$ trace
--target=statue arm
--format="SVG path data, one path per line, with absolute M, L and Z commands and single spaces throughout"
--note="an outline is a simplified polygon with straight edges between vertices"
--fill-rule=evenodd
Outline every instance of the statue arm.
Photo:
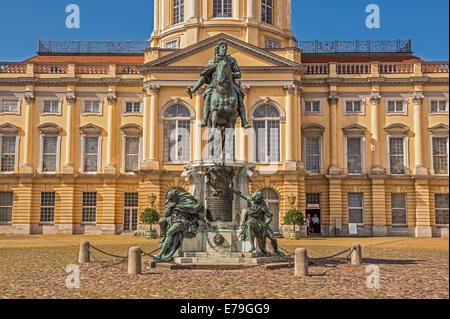
M 265 225 L 269 225 L 272 222 L 273 216 L 270 212 L 266 206 L 264 209 L 265 217 L 266 217 L 265 224 Z
M 232 58 L 231 69 L 232 67 L 233 78 L 236 79 L 240 79 L 242 75 L 239 67 L 235 59 Z
M 164 213 L 164 217 L 168 217 L 172 214 L 172 210 L 176 205 L 176 203 L 172 202 L 170 202 L 166 204 Z
M 194 93 L 199 89 L 205 84 L 206 80 L 204 76 L 201 76 L 197 83 L 196 84 L 193 89 L 191 89 L 189 88 L 188 94 L 193 94 Z M 190 93 L 189 92 L 190 90 Z

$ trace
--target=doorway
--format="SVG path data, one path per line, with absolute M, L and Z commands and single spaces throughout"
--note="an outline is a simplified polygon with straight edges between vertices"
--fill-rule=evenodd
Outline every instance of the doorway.
M 320 234 L 321 232 L 322 221 L 321 214 L 321 194 L 319 193 L 309 193 L 311 194 L 306 194 L 306 216 L 310 215 L 311 219 L 311 233 L 314 234 Z M 313 222 L 316 221 L 316 223 Z
M 126 232 L 132 232 L 137 231 L 138 221 L 138 193 L 125 193 L 124 200 L 124 218 L 123 231 Z

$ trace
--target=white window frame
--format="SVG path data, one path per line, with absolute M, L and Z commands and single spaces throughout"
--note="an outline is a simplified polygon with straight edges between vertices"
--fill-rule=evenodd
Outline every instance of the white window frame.
M 400 97 L 396 98 L 385 98 L 385 111 L 386 115 L 392 115 L 390 116 L 401 115 L 408 115 L 408 98 L 403 97 Z M 401 112 L 389 112 L 389 102 L 402 102 L 403 107 L 403 111 Z
M 14 174 L 17 168 L 18 168 L 19 142 L 19 134 L 1 134 L 0 132 L 0 160 L 1 162 L 1 158 L 2 154 L 1 155 L 2 147 L 2 138 L 5 137 L 14 137 L 15 139 L 15 154 L 14 169 L 11 171 L 2 172 L 0 169 L 0 174 Z
M 406 192 L 404 193 L 393 193 L 389 194 L 391 195 L 390 203 L 391 202 L 390 208 L 392 225 L 394 227 L 404 227 L 408 225 L 408 196 Z M 399 210 L 404 208 L 399 208 L 393 207 L 392 202 L 393 204 L 392 197 L 394 194 L 397 195 L 399 194 L 404 195 L 405 199 L 405 209 L 404 207 L 405 213 L 405 223 L 399 224 L 394 224 L 393 220 L 392 211 L 394 209 L 395 209 Z
M 178 0 L 179 2 L 179 3 L 176 7 L 174 1 L 174 0 L 171 1 L 172 9 L 172 19 L 173 19 L 172 23 L 173 25 L 180 24 L 185 22 L 185 17 L 186 9 L 185 5 L 184 0 Z M 175 14 L 175 10 L 178 9 L 178 13 L 177 17 Z M 183 8 L 183 14 L 181 14 L 181 8 Z M 177 18 L 180 21 L 176 21 Z
M 362 211 L 362 223 L 357 223 L 357 226 L 364 226 L 365 222 L 365 213 L 364 209 L 365 203 L 364 196 L 364 192 L 348 192 L 347 195 L 347 212 L 348 216 L 347 217 L 350 224 L 350 209 L 361 209 Z M 348 202 L 349 194 L 361 194 L 362 196 L 362 207 L 350 207 Z
M 261 18 L 261 22 L 264 23 L 271 25 L 274 25 L 274 21 L 275 5 L 275 1 L 277 0 L 272 0 L 272 5 L 268 5 L 267 3 L 263 3 L 263 1 L 261 0 L 261 8 L 260 12 Z M 267 17 L 263 17 L 262 13 L 263 7 L 269 8 L 271 9 L 271 13 L 270 17 L 271 21 L 269 22 L 263 20 Z M 266 10 L 266 14 L 267 16 L 267 12 Z
M 448 194 L 440 193 L 435 193 L 434 196 L 433 201 L 434 199 L 434 206 L 435 220 L 436 226 L 442 228 L 448 228 L 449 226 L 449 224 L 438 224 L 436 220 L 436 209 L 437 211 L 436 204 L 436 195 L 446 195 Z M 443 208 L 439 208 L 437 209 L 444 210 L 444 208 Z
M 124 174 L 128 174 L 132 175 L 135 173 L 131 172 L 127 172 L 125 171 L 126 167 L 126 139 L 129 138 L 138 138 L 139 142 L 138 164 L 138 169 L 140 169 L 141 160 L 142 152 L 142 140 L 143 140 L 141 136 L 135 136 L 129 135 L 122 133 L 122 139 L 121 137 L 122 143 L 121 162 L 121 169 L 123 170 Z
M 386 135 L 386 141 L 387 167 L 390 175 L 398 176 L 402 176 L 408 174 L 408 170 L 410 169 L 409 164 L 409 139 L 408 135 L 402 134 L 390 134 Z M 405 173 L 403 174 L 395 174 L 391 173 L 390 160 L 390 138 L 403 138 L 404 160 Z
M 137 228 L 139 225 L 139 197 L 138 195 L 137 202 L 137 206 L 129 206 L 125 204 L 127 204 L 126 197 L 127 194 L 135 194 L 139 195 L 138 192 L 124 192 L 124 209 L 123 214 L 124 212 L 123 218 L 124 216 L 123 223 L 123 230 L 126 232 L 132 232 L 136 231 L 131 229 L 132 223 L 133 210 L 136 210 L 137 212 Z M 127 211 L 128 210 L 130 220 L 129 221 L 129 225 L 127 225 L 131 228 L 127 230 L 125 230 L 125 215 Z
M 82 132 L 81 136 L 81 140 L 80 145 L 81 145 L 80 158 L 80 170 L 82 174 L 86 174 L 91 175 L 99 174 L 101 171 L 102 146 L 102 137 L 100 133 L 98 134 L 83 134 Z M 93 172 L 86 172 L 85 169 L 84 161 L 85 153 L 85 138 L 89 138 L 87 137 L 94 138 L 98 138 L 98 142 L 97 163 L 97 171 Z
M 142 116 L 143 114 L 144 103 L 143 99 L 135 98 L 132 99 L 130 98 L 126 99 L 123 99 L 122 102 L 122 115 L 125 116 Z M 126 104 L 129 103 L 136 103 L 139 102 L 140 104 L 140 112 L 127 112 L 126 109 Z
M 0 221 L 0 225 L 12 225 L 12 224 L 14 217 L 14 192 L 12 191 L 2 191 L 1 193 L 12 193 L 13 203 L 12 201 L 12 206 L 1 206 L 4 207 L 11 207 L 11 220 L 9 221 Z
M 344 115 L 349 115 L 347 116 L 356 115 L 360 115 L 364 116 L 366 107 L 365 106 L 366 102 L 365 98 L 345 98 L 347 99 L 343 99 L 343 107 Z M 361 104 L 361 111 L 359 112 L 348 112 L 346 106 L 347 106 L 347 102 L 360 102 Z M 354 104 L 353 105 L 354 107 Z
M 56 192 L 41 192 L 40 205 L 40 225 L 52 225 L 55 223 L 56 211 Z M 42 203 L 42 194 L 45 193 L 55 193 L 55 201 L 53 206 L 43 206 Z M 42 208 L 53 208 L 53 221 L 42 221 Z
M 98 192 L 94 191 L 85 191 L 87 192 L 83 192 L 81 198 L 81 209 L 82 207 L 81 216 L 81 224 L 84 225 L 95 225 L 97 224 L 98 216 L 98 203 L 99 201 Z M 83 208 L 92 208 L 95 206 L 84 206 L 83 203 L 83 199 L 84 193 L 95 193 L 96 195 L 95 218 L 96 217 L 95 221 L 83 221 Z
M 180 46 L 180 37 L 175 37 L 177 38 L 172 38 L 167 40 L 163 42 L 163 48 L 166 49 L 178 49 Z M 175 43 L 175 46 L 173 47 L 169 47 L 169 44 L 173 44 L 171 43 Z
M 281 47 L 281 41 L 270 37 L 265 37 L 265 45 L 266 49 L 280 49 Z M 270 43 L 272 43 L 275 45 L 270 45 Z
M 215 0 L 222 2 L 222 16 L 214 16 L 214 0 L 213 0 L 211 4 L 212 6 L 212 18 L 215 19 L 233 19 L 234 17 L 234 8 L 235 2 L 234 0 L 230 0 L 231 2 L 231 16 L 226 17 L 224 16 L 223 15 L 225 6 L 224 5 L 224 1 L 228 1 L 226 0 Z
M 431 115 L 448 115 L 449 113 L 449 98 L 447 97 L 432 97 L 428 98 L 428 113 Z M 433 101 L 440 102 L 445 101 L 446 103 L 446 111 L 441 111 L 433 112 L 432 109 L 432 105 L 431 105 Z
M 40 143 L 39 148 L 39 168 L 42 174 L 55 174 L 59 171 L 60 167 L 61 142 L 61 135 L 59 134 L 52 134 L 40 133 L 39 142 Z M 43 160 L 44 154 L 43 150 L 44 144 L 44 138 L 46 138 L 47 137 L 56 137 L 57 139 L 56 163 L 55 167 L 55 171 L 44 171 L 43 166 Z
M 433 138 L 446 138 L 447 148 L 447 163 L 449 173 L 450 171 L 450 159 L 449 150 L 450 152 L 449 145 L 449 135 L 445 133 L 433 133 L 429 135 L 430 155 L 430 163 L 434 172 L 435 172 L 435 175 L 442 176 L 447 176 L 450 174 L 436 174 L 435 170 L 434 169 L 434 163 L 433 144 Z
M 323 145 L 323 135 L 321 134 L 308 134 L 303 136 L 303 142 L 302 149 L 303 157 L 305 160 L 305 170 L 306 168 L 306 156 L 307 158 L 306 149 L 306 140 L 309 138 L 319 138 L 319 153 L 320 151 L 319 158 L 319 173 L 308 171 L 310 175 L 321 175 L 321 172 L 324 166 L 324 157 L 323 150 L 324 152 Z
M 254 148 L 253 146 L 254 156 L 254 162 L 258 164 L 267 164 L 276 165 L 282 163 L 282 150 L 283 140 L 281 114 L 280 110 L 275 105 L 269 104 L 262 104 L 253 109 L 252 118 L 254 130 L 253 128 L 254 135 L 253 133 L 254 142 L 253 140 Z M 269 121 L 279 121 L 279 147 L 278 151 L 279 159 L 278 161 L 272 161 L 268 159 L 267 151 L 269 146 L 268 135 L 268 125 L 267 125 Z M 255 122 L 265 122 L 265 161 L 258 160 L 258 149 L 257 151 L 258 145 L 257 146 L 258 131 L 257 133 Z M 279 114 L 278 118 L 274 117 L 270 117 L 258 118 L 253 115 L 259 108 L 265 106 L 263 105 L 268 105 L 276 109 Z
M 82 98 L 81 100 L 82 116 L 102 116 L 103 114 L 103 98 L 93 97 L 89 97 L 85 98 Z M 99 101 L 99 112 L 97 113 L 90 112 L 86 112 L 85 106 L 86 108 L 86 102 L 88 102 L 89 101 Z
M 366 159 L 365 148 L 366 142 L 365 135 L 355 134 L 351 134 L 347 135 L 344 135 L 344 156 L 345 168 L 347 171 L 349 176 L 350 175 L 363 175 L 366 169 Z M 361 172 L 359 173 L 352 173 L 348 172 L 348 139 L 350 138 L 359 138 L 361 146 L 360 145 L 361 153 Z
M 302 106 L 303 114 L 306 115 L 322 115 L 323 111 L 323 99 L 319 98 L 315 99 L 316 98 L 308 98 L 306 99 L 302 99 Z M 306 111 L 306 103 L 308 102 L 319 102 L 319 112 L 315 112 L 311 110 L 312 111 Z
M 15 97 L 1 97 L 0 100 L 0 114 L 7 115 L 20 115 L 21 113 L 21 98 Z M 14 101 L 14 99 L 17 103 L 17 110 L 14 112 L 3 112 L 3 102 L 6 101 Z
M 61 112 L 62 108 L 62 98 L 56 98 L 53 97 L 49 98 L 40 98 L 40 115 L 46 116 L 47 115 L 59 115 L 59 116 L 63 113 Z M 58 110 L 55 112 L 44 112 L 44 106 L 46 101 L 58 101 Z

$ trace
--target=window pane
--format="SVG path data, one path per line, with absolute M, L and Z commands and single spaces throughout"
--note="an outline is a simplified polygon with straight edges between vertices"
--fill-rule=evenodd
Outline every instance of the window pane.
M 395 102 L 393 101 L 389 101 L 388 104 L 388 112 L 395 112 Z
M 43 112 L 46 113 L 54 113 L 58 112 L 59 106 L 59 101 L 55 100 L 53 101 L 44 101 L 44 108 Z
M 349 101 L 347 101 L 346 104 L 346 112 L 353 112 L 353 102 Z
M 449 223 L 449 194 L 435 194 L 435 212 L 436 224 L 439 225 L 448 225 Z
M 306 170 L 307 170 L 313 173 L 319 173 L 320 171 L 320 138 L 306 138 L 305 153 L 306 151 Z
M 40 221 L 43 222 L 53 222 L 54 220 L 55 204 L 55 192 L 42 192 L 41 195 L 41 212 Z
M 266 161 L 266 122 L 264 121 L 254 121 L 256 141 L 256 159 L 259 163 L 260 162 Z
M 310 101 L 306 101 L 305 104 L 305 112 L 311 112 L 312 110 L 312 102 Z
M 448 209 L 449 209 L 449 194 L 435 194 L 435 208 Z
M 389 148 L 390 154 L 390 163 L 391 173 L 394 174 L 404 174 L 405 172 L 405 167 L 404 162 L 405 164 L 404 151 L 404 139 L 402 138 L 390 138 Z
M 359 193 L 349 193 L 348 196 L 348 207 L 351 208 L 362 208 L 363 206 L 363 194 Z
M 57 137 L 44 137 L 43 140 L 44 144 L 43 145 L 43 153 L 46 154 L 56 154 L 57 152 Z
M 14 171 L 15 163 L 16 138 L 17 137 L 10 137 L 4 136 L 3 138 L 2 136 L 1 161 L 1 171 L 4 172 L 10 172 Z
M 2 105 L 2 112 L 8 113 L 11 112 L 17 112 L 18 110 L 18 101 L 16 100 L 3 100 Z
M 12 217 L 13 199 L 13 192 L 0 192 L 0 222 L 4 222 L 9 223 L 12 221 Z
M 138 207 L 138 193 L 125 193 L 124 196 L 124 207 Z
M 84 192 L 83 194 L 82 211 L 82 222 L 96 222 L 96 215 L 97 197 L 97 193 L 95 192 Z
M 448 174 L 448 157 L 447 138 L 433 138 L 433 167 L 435 171 L 436 174 Z
M 271 120 L 272 121 L 267 121 L 268 129 L 268 139 L 267 137 L 268 143 L 268 160 L 274 162 L 280 161 L 280 122 Z
M 137 170 L 138 169 L 139 153 L 139 138 L 126 138 L 125 143 L 125 171 L 128 172 L 133 172 Z
M 97 154 L 98 148 L 98 138 L 96 137 L 86 137 L 85 140 L 85 154 Z
M 349 223 L 363 224 L 363 210 L 361 209 L 349 209 Z

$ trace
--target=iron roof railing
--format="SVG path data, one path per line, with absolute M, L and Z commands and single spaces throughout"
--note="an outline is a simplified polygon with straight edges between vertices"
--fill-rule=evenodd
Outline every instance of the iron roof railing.
M 54 41 L 50 40 L 46 41 L 39 40 L 39 49 L 38 53 L 88 53 L 143 53 L 144 50 L 150 48 L 150 42 L 146 41 L 74 41 Z
M 399 40 L 383 41 L 362 40 L 348 41 L 342 41 L 338 40 L 332 41 L 321 41 L 317 40 L 313 41 L 296 41 L 296 47 L 302 50 L 303 53 L 412 53 L 412 48 L 411 39 L 407 40 Z

